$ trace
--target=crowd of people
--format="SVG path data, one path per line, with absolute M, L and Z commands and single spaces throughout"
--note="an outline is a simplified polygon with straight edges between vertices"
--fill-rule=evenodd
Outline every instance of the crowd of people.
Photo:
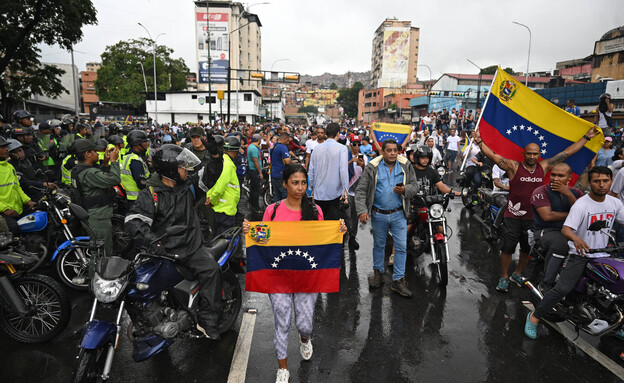
M 608 226 L 624 222 L 624 172 L 619 172 L 624 159 L 621 143 L 621 129 L 609 130 L 610 100 L 605 100 L 606 108 L 600 107 L 595 124 L 604 126 L 605 144 L 588 167 L 586 191 L 570 187 L 571 169 L 563 161 L 600 133 L 592 128 L 585 136 L 558 155 L 539 162 L 540 148 L 533 144 L 524 147 L 522 163 L 507 159 L 489 149 L 474 128 L 480 111 L 446 110 L 423 117 L 422 129 L 416 129 L 401 142 L 389 138 L 380 143 L 369 127 L 334 123 L 309 127 L 280 124 L 221 124 L 126 126 L 116 123 L 90 123 L 67 116 L 38 123 L 25 109 L 14 112 L 12 124 L 0 124 L 0 230 L 19 235 L 18 219 L 35 209 L 44 189 L 64 188 L 89 214 L 89 226 L 96 238 L 104 241 L 106 254 L 113 255 L 111 220 L 116 203 L 114 188 L 124 191 L 125 229 L 134 239 L 135 250 L 150 245 L 149 251 L 159 254 L 182 254 L 180 261 L 192 277 L 199 279 L 201 303 L 197 330 L 210 339 L 219 338 L 216 326 L 221 283 L 218 265 L 203 245 L 210 239 L 237 225 L 249 231 L 249 219 L 288 221 L 297 220 L 340 220 L 340 230 L 345 232 L 345 249 L 355 253 L 360 247 L 357 239 L 359 223 L 371 222 L 373 241 L 369 287 L 374 290 L 383 284 L 386 266 L 393 266 L 391 290 L 405 298 L 413 295 L 404 278 L 408 247 L 407 226 L 415 194 L 451 193 L 450 177 L 443 179 L 433 166 L 445 166 L 449 174 L 459 171 L 460 162 L 465 162 L 465 173 L 474 191 L 481 186 L 481 170 L 490 160 L 495 189 L 506 192 L 502 219 L 501 276 L 496 289 L 507 293 L 510 281 L 520 285 L 529 252 L 528 231 L 532 230 L 549 252 L 541 288 L 546 295 L 542 304 L 527 317 L 525 333 L 535 339 L 537 321 L 571 290 L 589 257 L 585 250 L 601 246 L 606 239 L 595 233 L 590 236 L 585 229 L 588 217 L 607 210 L 613 217 Z M 270 294 L 276 324 L 275 347 L 279 365 L 277 382 L 288 381 L 287 344 L 291 309 L 295 310 L 302 358 L 312 357 L 311 333 L 316 294 Z M 189 229 L 182 234 L 157 240 L 168 226 L 183 225 Z M 273 204 L 261 203 L 261 193 L 270 180 Z M 386 263 L 385 252 L 388 233 L 393 237 L 393 251 Z M 512 255 L 520 243 L 520 260 L 510 274 Z M 251 212 L 243 218 L 239 204 L 249 202 Z M 247 184 L 248 197 L 241 200 L 241 187 Z M 550 172 L 550 183 L 544 186 L 545 174 Z M 624 230 L 618 229 L 619 238 L 624 237 Z

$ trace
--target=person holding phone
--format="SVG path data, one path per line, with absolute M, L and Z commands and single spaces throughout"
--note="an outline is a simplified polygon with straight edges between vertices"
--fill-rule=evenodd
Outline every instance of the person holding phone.
M 357 213 L 361 222 L 366 223 L 370 219 L 372 224 L 374 244 L 373 249 L 373 275 L 368 278 L 370 288 L 374 289 L 380 287 L 384 280 L 384 261 L 386 238 L 388 231 L 392 234 L 395 248 L 395 255 L 391 289 L 404 297 L 411 297 L 412 293 L 407 287 L 405 276 L 406 248 L 407 244 L 407 215 L 409 214 L 410 200 L 418 192 L 418 185 L 413 167 L 406 157 L 399 155 L 400 147 L 394 139 L 388 139 L 382 142 L 381 150 L 382 156 L 376 158 L 367 164 L 357 186 L 355 202 Z
M 349 248 L 351 252 L 359 250 L 359 244 L 356 239 L 358 231 L 358 216 L 355 207 L 355 192 L 364 168 L 368 162 L 368 161 L 364 155 L 360 153 L 361 143 L 359 136 L 354 136 L 355 138 L 350 143 L 350 150 L 348 154 L 348 172 L 349 178 L 348 201 L 348 205 L 349 213 L 347 217 L 349 232 Z

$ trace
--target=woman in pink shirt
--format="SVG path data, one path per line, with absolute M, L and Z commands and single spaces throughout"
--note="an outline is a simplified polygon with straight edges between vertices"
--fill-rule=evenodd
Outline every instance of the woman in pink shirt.
M 287 365 L 288 335 L 291 323 L 291 314 L 293 306 L 295 311 L 295 321 L 300 337 L 300 349 L 301 357 L 305 360 L 309 360 L 313 352 L 310 336 L 313 328 L 314 307 L 319 293 L 292 293 L 290 294 L 268 294 L 272 305 L 275 321 L 275 327 L 274 344 L 278 360 L 279 367 L 276 378 L 276 383 L 288 382 L 290 376 Z M 308 183 L 307 173 L 304 167 L 298 164 L 290 164 L 285 167 L 283 174 L 283 184 L 287 192 L 287 198 L 268 206 L 264 212 L 263 221 L 289 221 L 312 220 L 324 220 L 323 213 L 320 207 L 313 202 L 306 194 Z M 247 234 L 251 228 L 248 220 L 244 220 L 243 227 L 243 233 Z M 343 220 L 340 220 L 340 232 L 346 232 L 347 228 Z

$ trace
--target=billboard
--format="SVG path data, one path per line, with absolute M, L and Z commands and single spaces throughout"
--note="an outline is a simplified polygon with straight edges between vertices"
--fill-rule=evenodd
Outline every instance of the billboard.
M 624 50 L 624 37 L 617 38 L 603 41 L 596 41 L 595 46 L 594 55 L 601 55 L 613 53 L 618 52 Z
M 206 13 L 206 8 L 196 8 L 196 45 L 198 68 L 198 83 L 204 84 L 209 82 L 223 84 L 227 84 L 227 69 L 229 65 L 229 33 L 230 27 L 229 22 L 231 15 L 229 9 L 216 13 Z M 208 63 L 212 63 L 209 69 Z
M 399 87 L 406 84 L 408 79 L 408 71 L 410 40 L 410 27 L 389 27 L 384 30 L 383 41 L 382 75 L 379 81 L 378 87 Z

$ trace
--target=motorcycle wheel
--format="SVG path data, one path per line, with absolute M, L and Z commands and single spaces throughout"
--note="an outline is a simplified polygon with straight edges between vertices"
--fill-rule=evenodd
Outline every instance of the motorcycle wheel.
M 104 381 L 101 376 L 106 358 L 106 354 L 103 347 L 97 350 L 81 349 L 78 358 L 77 366 L 71 383 L 98 383 Z
M 68 247 L 61 251 L 56 262 L 56 266 L 57 272 L 62 282 L 69 287 L 76 290 L 87 290 L 88 286 L 88 282 L 81 284 L 74 283 L 72 279 L 79 276 L 87 276 L 88 272 L 88 265 L 83 264 L 79 257 L 75 247 Z M 88 252 L 86 255 L 89 256 Z M 83 251 L 87 251 L 83 249 Z
M 273 198 L 273 194 L 271 193 L 269 188 L 266 188 L 263 192 L 262 196 L 265 207 L 265 208 L 269 206 L 272 202 Z
M 465 207 L 469 209 L 472 209 L 474 206 L 473 200 L 473 196 L 471 194 L 467 196 L 462 196 L 462 202 Z
M 229 270 L 222 275 L 223 280 L 222 295 L 222 308 L 217 329 L 218 333 L 223 333 L 229 330 L 234 324 L 240 312 L 242 301 L 242 293 L 240 285 L 234 273 Z
M 29 312 L 24 318 L 15 313 L 0 308 L 0 325 L 10 337 L 24 343 L 39 343 L 47 341 L 59 334 L 66 326 L 71 316 L 71 305 L 62 286 L 52 278 L 44 275 L 34 274 L 23 276 L 11 281 Z
M 446 287 L 448 283 L 448 267 L 445 247 L 441 243 L 436 243 L 434 246 L 436 253 L 436 255 L 439 260 L 436 266 L 436 270 L 438 279 L 438 285 L 441 287 Z
M 114 214 L 111 220 L 112 224 L 113 238 L 113 253 L 122 256 L 129 255 L 133 248 L 133 243 L 132 238 L 125 230 L 124 223 L 125 225 L 125 217 L 122 215 Z

